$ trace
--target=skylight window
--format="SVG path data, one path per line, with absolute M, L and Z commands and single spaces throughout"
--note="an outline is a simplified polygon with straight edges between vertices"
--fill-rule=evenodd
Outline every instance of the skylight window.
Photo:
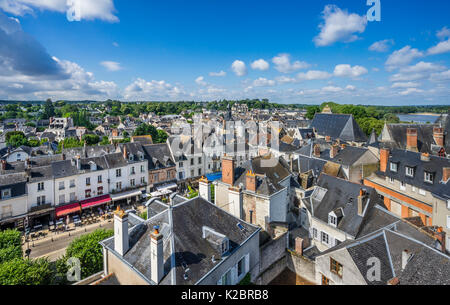
M 237 227 L 242 231 L 244 230 L 244 228 L 242 224 L 241 223 L 237 223 Z

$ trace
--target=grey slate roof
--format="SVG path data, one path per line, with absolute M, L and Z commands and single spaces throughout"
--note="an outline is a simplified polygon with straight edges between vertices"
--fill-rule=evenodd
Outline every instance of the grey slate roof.
M 446 285 L 450 284 L 450 257 L 433 248 L 433 238 L 429 237 L 415 229 L 411 225 L 401 221 L 394 226 L 388 227 L 362 238 L 352 241 L 348 240 L 338 246 L 321 253 L 319 256 L 330 254 L 332 256 L 333 252 L 341 249 L 346 248 L 356 266 L 361 274 L 369 285 L 385 285 L 391 278 L 398 277 L 401 285 Z M 368 270 L 368 259 L 373 257 L 378 258 L 380 262 L 381 270 L 381 281 L 371 281 L 367 278 Z M 406 250 L 413 255 L 403 271 L 402 269 L 402 252 Z
M 162 168 L 171 167 L 175 166 L 174 160 L 171 156 L 170 150 L 168 144 L 164 143 L 163 144 L 143 145 L 143 149 L 145 153 L 145 157 L 148 161 L 148 169 L 153 170 L 158 168 Z
M 154 225 L 159 225 L 163 238 L 165 275 L 160 284 L 167 285 L 190 285 L 195 284 L 213 268 L 227 257 L 225 256 L 213 263 L 211 259 L 213 255 L 217 258 L 221 257 L 217 251 L 207 240 L 202 237 L 202 227 L 206 226 L 228 237 L 230 241 L 230 252 L 232 252 L 245 242 L 248 238 L 259 232 L 259 228 L 244 222 L 227 213 L 216 206 L 200 197 L 177 204 L 129 230 L 130 238 L 130 249 L 122 258 L 145 277 L 149 283 L 153 283 L 151 279 L 150 234 Z M 110 238 L 100 243 L 112 251 L 114 247 L 114 239 Z M 238 222 L 245 228 L 242 232 L 238 227 Z M 183 278 L 186 271 L 187 279 Z
M 337 225 L 338 229 L 354 237 L 358 237 L 359 233 L 363 226 L 365 218 L 369 216 L 369 212 L 380 200 L 375 190 L 372 188 L 330 176 L 322 173 L 317 182 L 317 188 L 311 197 L 313 216 L 328 224 L 328 216 L 330 212 L 339 208 L 343 209 L 344 215 Z M 363 209 L 367 212 L 362 216 L 358 215 L 357 199 L 361 189 L 365 189 L 368 195 L 363 200 Z
M 245 190 L 246 188 L 246 176 L 248 171 L 251 171 L 256 174 L 256 192 L 257 194 L 269 196 L 279 191 L 284 188 L 284 187 L 278 183 L 290 175 L 289 166 L 282 162 L 283 158 L 274 158 L 268 159 L 264 157 L 257 157 L 243 163 L 242 166 L 235 168 L 235 179 L 234 186 L 239 187 L 241 184 Z M 263 162 L 270 162 L 271 166 L 265 166 Z
M 367 142 L 367 137 L 356 122 L 353 116 L 348 114 L 337 114 L 321 113 L 317 113 L 311 123 L 311 128 L 315 128 L 316 132 L 321 136 L 329 136 L 333 139 L 340 139 L 345 141 L 354 142 Z
M 442 198 L 450 198 L 450 191 L 449 182 L 445 183 L 442 183 L 442 168 L 446 167 L 450 167 L 450 159 L 430 155 L 430 161 L 421 161 L 421 153 L 395 149 L 390 152 L 389 162 L 397 163 L 398 167 L 397 172 L 391 171 L 389 163 L 385 172 L 377 171 L 376 174 L 382 177 L 389 177 L 428 191 Z M 432 172 L 435 176 L 432 184 L 424 181 L 424 171 Z M 410 177 L 406 175 L 406 167 L 414 167 L 414 177 Z

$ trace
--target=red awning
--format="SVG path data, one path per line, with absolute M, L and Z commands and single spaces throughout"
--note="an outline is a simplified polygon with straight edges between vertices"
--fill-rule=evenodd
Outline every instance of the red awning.
M 102 196 L 88 199 L 80 202 L 82 209 L 94 207 L 100 205 L 107 203 L 111 201 L 110 195 L 104 195 Z
M 72 213 L 79 212 L 81 211 L 79 203 L 72 203 L 74 204 L 65 205 L 67 206 L 58 207 L 55 209 L 56 217 L 59 217 L 67 215 Z

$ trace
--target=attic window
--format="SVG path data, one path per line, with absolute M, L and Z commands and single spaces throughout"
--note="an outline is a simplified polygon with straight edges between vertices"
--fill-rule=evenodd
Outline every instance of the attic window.
M 398 168 L 398 164 L 394 162 L 391 162 L 390 165 L 390 170 L 393 172 L 397 172 Z
M 330 225 L 336 227 L 337 225 L 337 217 L 334 217 L 336 216 L 330 214 L 328 218 L 328 221 Z
M 221 249 L 222 247 L 222 254 L 224 254 L 228 252 L 229 250 L 229 240 L 227 239 L 223 241 L 222 244 Z
M 406 167 L 406 176 L 410 177 L 414 177 L 414 168 L 412 167 Z
M 2 189 L 1 196 L 2 194 L 1 198 L 3 199 L 6 199 L 11 197 L 11 189 L 4 189 L 3 191 Z
M 424 181 L 428 183 L 433 183 L 434 178 L 434 174 L 430 172 L 425 172 L 424 177 Z

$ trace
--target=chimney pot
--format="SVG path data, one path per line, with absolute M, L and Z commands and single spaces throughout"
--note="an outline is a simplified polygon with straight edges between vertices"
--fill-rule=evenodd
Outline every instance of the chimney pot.
M 450 180 L 450 167 L 444 167 L 443 170 L 443 182 L 446 182 L 444 183 L 448 182 L 449 178 Z
M 126 212 L 120 209 L 119 205 L 114 213 L 114 250 L 122 256 L 125 255 L 129 248 L 128 224 L 128 216 Z
M 408 128 L 407 131 L 407 145 L 406 149 L 408 150 L 417 152 L 418 150 L 418 144 L 417 146 L 418 140 L 418 136 L 417 129 L 415 128 Z
M 436 145 L 441 146 L 439 147 L 444 147 L 444 131 L 442 127 L 434 127 L 433 130 L 433 135 Z
M 388 163 L 389 155 L 390 155 L 390 151 L 387 149 L 383 149 L 385 148 L 381 149 L 380 150 L 380 171 L 382 172 L 386 172 Z

